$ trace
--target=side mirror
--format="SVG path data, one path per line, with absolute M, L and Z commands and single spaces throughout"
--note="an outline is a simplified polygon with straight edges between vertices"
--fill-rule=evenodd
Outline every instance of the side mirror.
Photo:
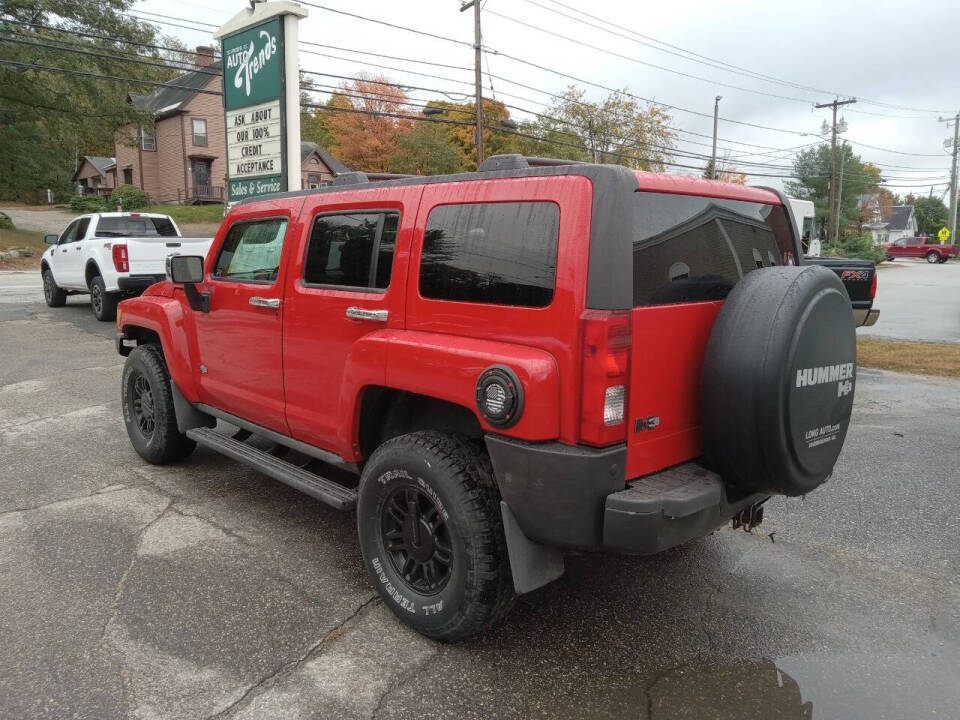
M 201 256 L 169 255 L 166 261 L 166 273 L 168 280 L 177 283 L 197 283 L 202 281 L 204 276 L 203 268 L 204 258 Z
M 59 236 L 54 234 L 49 234 L 44 236 L 44 242 L 49 245 L 56 245 L 59 240 Z

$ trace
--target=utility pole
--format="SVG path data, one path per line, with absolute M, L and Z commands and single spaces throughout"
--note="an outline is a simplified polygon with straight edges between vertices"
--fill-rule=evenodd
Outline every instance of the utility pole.
M 852 98 L 844 101 L 837 99 L 830 103 L 817 104 L 813 107 L 819 109 L 832 107 L 831 159 L 828 231 L 828 242 L 833 243 L 837 242 L 837 237 L 834 233 L 837 221 L 836 216 L 837 209 L 835 201 L 836 181 L 836 152 L 837 130 L 837 110 L 839 106 L 855 103 L 856 99 Z
M 713 137 L 711 162 L 712 176 L 713 180 L 718 178 L 717 163 L 717 148 L 718 126 L 718 110 L 719 102 L 723 97 L 718 95 L 715 98 L 714 116 L 713 127 Z
M 960 112 L 952 120 L 940 118 L 941 122 L 953 123 L 954 132 L 951 151 L 952 157 L 950 192 L 950 209 L 949 220 L 950 242 L 956 243 L 955 237 L 957 220 L 957 206 L 958 202 L 957 198 L 958 186 L 958 153 L 960 137 Z
M 842 193 L 844 174 L 845 155 L 846 145 L 846 140 L 841 143 L 840 163 L 838 189 L 837 196 L 837 207 L 835 229 L 835 237 L 838 241 L 842 212 Z
M 471 0 L 460 5 L 460 13 L 472 7 L 474 10 L 475 88 L 476 124 L 476 138 L 477 160 L 478 168 L 484 159 L 484 147 L 483 138 L 484 116 L 482 101 L 482 59 L 481 26 L 480 0 Z

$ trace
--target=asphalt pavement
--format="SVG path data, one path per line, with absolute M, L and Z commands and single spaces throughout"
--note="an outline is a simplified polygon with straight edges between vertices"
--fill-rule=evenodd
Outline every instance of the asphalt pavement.
M 897 339 L 941 342 L 960 342 L 960 259 L 951 260 L 944 264 L 931 265 L 924 260 L 898 260 L 879 265 L 878 288 L 874 306 L 880 309 L 879 322 L 871 328 L 863 328 L 857 332 L 867 335 Z
M 451 646 L 428 641 L 399 624 L 380 602 L 363 570 L 352 514 L 339 513 L 264 476 L 200 448 L 181 464 L 158 468 L 144 463 L 129 446 L 117 401 L 122 360 L 113 349 L 111 325 L 96 322 L 82 297 L 57 310 L 31 300 L 28 280 L 6 275 L 0 286 L 0 466 L 0 718 L 671 718 L 902 720 L 906 718 L 957 718 L 960 713 L 960 451 L 960 382 L 860 370 L 853 425 L 833 480 L 805 499 L 776 498 L 767 505 L 765 522 L 752 534 L 727 529 L 655 557 L 569 554 L 563 578 L 519 600 L 502 623 L 482 636 Z

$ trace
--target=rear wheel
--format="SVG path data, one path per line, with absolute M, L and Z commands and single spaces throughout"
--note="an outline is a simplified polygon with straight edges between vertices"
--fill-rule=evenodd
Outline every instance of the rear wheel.
M 430 638 L 447 641 L 459 640 L 480 631 L 499 620 L 515 598 L 499 506 L 499 497 L 488 456 L 477 446 L 464 439 L 433 431 L 410 433 L 387 441 L 373 453 L 361 477 L 358 500 L 358 528 L 362 552 L 371 580 L 391 610 L 406 623 Z
M 42 278 L 45 301 L 49 307 L 61 307 L 65 305 L 67 295 L 65 291 L 57 286 L 52 274 L 49 268 L 44 267 L 42 271 Z
M 940 254 L 934 251 L 930 251 L 926 256 L 927 262 L 931 264 L 937 264 L 941 262 Z
M 107 292 L 103 279 L 99 276 L 95 276 L 91 282 L 90 289 L 91 307 L 96 318 L 101 321 L 112 321 L 116 319 L 117 306 L 119 301 L 119 294 Z
M 162 353 L 156 345 L 141 345 L 134 349 L 127 358 L 122 377 L 122 411 L 128 435 L 134 448 L 144 459 L 153 464 L 162 464 L 183 459 L 195 449 L 195 442 L 180 433 L 177 426 L 169 376 Z

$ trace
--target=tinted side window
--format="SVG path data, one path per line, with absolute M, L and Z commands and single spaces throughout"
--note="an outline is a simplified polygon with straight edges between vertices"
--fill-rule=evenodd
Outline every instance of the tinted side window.
M 421 296 L 428 298 L 534 307 L 548 306 L 554 295 L 560 213 L 557 205 L 550 202 L 512 202 L 437 206 L 430 212 L 424 236 L 419 285 Z
M 271 282 L 277 278 L 287 223 L 287 219 L 270 219 L 259 221 L 237 223 L 231 227 L 225 239 L 213 271 L 214 278 L 240 281 Z
M 88 228 L 90 223 L 90 218 L 84 218 L 80 220 L 76 233 L 76 240 L 82 240 L 86 237 Z
M 634 306 L 706 301 L 723 299 L 744 275 L 757 268 L 783 264 L 784 254 L 792 250 L 792 241 L 782 208 L 771 205 L 713 198 L 652 193 L 637 193 L 633 253 L 633 282 Z
M 319 215 L 314 222 L 304 266 L 304 283 L 345 287 L 386 289 L 389 285 L 399 220 L 399 213 L 367 212 Z

